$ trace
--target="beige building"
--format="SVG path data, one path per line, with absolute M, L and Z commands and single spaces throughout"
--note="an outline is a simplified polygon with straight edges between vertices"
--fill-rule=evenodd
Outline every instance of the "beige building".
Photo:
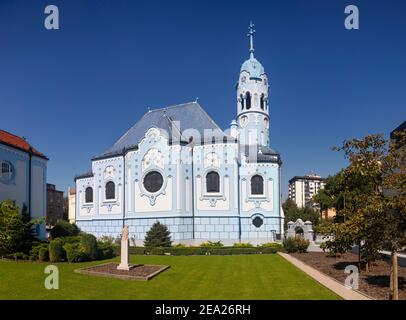
M 75 222 L 76 206 L 76 189 L 74 188 L 68 188 L 68 218 L 70 223 L 74 223 Z
M 301 208 L 305 207 L 306 205 L 310 205 L 313 197 L 315 195 L 319 192 L 319 190 L 324 188 L 325 184 L 325 179 L 317 175 L 313 174 L 302 176 L 296 176 L 289 180 L 289 193 L 288 197 L 295 202 L 298 207 Z

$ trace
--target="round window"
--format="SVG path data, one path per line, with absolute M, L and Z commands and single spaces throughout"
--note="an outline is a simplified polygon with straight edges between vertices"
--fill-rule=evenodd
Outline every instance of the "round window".
M 155 171 L 151 171 L 145 175 L 143 183 L 144 187 L 148 192 L 153 193 L 154 193 L 160 190 L 163 184 L 163 177 L 159 172 Z
M 255 227 L 258 228 L 262 226 L 263 224 L 263 219 L 259 217 L 255 217 L 252 222 Z

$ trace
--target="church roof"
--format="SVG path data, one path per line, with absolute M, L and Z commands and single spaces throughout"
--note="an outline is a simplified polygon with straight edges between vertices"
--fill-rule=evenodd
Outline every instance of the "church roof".
M 23 138 L 10 133 L 6 131 L 0 129 L 0 143 L 10 146 L 25 152 L 30 153 L 30 152 L 34 155 L 45 159 L 48 160 L 48 158 L 43 154 L 33 147 Z
M 204 110 L 197 102 L 186 103 L 148 111 L 138 122 L 134 125 L 111 147 L 101 154 L 92 159 L 104 158 L 121 154 L 127 149 L 135 148 L 144 137 L 146 132 L 153 127 L 160 129 L 163 134 L 167 135 L 169 140 L 176 139 L 182 142 L 188 143 L 191 136 L 195 140 L 198 138 L 211 142 L 212 138 L 218 139 L 222 139 L 227 136 L 208 114 Z M 213 130 L 213 134 L 208 137 L 204 137 L 205 130 Z M 197 130 L 194 135 L 191 129 Z M 198 131 L 200 137 L 196 136 Z
M 245 151 L 244 153 L 246 157 L 247 162 L 252 163 L 277 163 L 281 164 L 281 158 L 279 153 L 270 147 L 253 145 L 251 146 L 245 146 Z

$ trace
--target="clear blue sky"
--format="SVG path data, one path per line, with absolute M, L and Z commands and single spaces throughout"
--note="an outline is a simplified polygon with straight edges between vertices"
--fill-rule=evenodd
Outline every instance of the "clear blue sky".
M 305 174 L 312 170 L 324 176 L 334 173 L 346 164 L 342 155 L 331 151 L 331 147 L 339 144 L 345 139 L 375 133 L 388 133 L 406 119 L 406 18 L 406 1 L 401 1 L 185 1 L 55 1 L 10 1 L 0 0 L 0 128 L 25 137 L 36 147 L 50 158 L 48 166 L 48 182 L 56 184 L 59 189 L 66 191 L 76 174 L 88 171 L 91 166 L 90 158 L 108 148 L 151 107 L 159 107 L 191 101 L 198 97 L 201 104 L 222 128 L 227 128 L 236 111 L 235 86 L 241 64 L 248 56 L 247 26 L 252 19 L 256 26 L 256 56 L 263 64 L 270 78 L 271 145 L 282 154 L 283 195 L 287 193 L 287 180 L 293 176 Z M 60 31 L 49 31 L 44 28 L 44 7 L 49 4 L 58 5 L 60 12 Z M 360 30 L 347 31 L 344 27 L 344 7 L 349 4 L 358 5 L 360 12 Z

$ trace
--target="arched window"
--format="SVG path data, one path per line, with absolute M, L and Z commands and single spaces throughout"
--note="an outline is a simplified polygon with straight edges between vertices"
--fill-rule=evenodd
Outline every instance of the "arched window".
M 0 180 L 8 182 L 12 179 L 14 171 L 13 165 L 9 162 L 7 161 L 3 161 L 1 162 L 0 175 Z
M 246 95 L 246 108 L 247 110 L 251 108 L 251 96 L 250 92 L 247 92 Z
M 263 111 L 265 108 L 265 101 L 264 94 L 261 94 L 260 101 L 260 107 Z
M 213 171 L 209 172 L 208 172 L 206 176 L 206 191 L 209 193 L 216 192 L 220 192 L 220 180 L 219 175 L 217 172 Z
M 242 94 L 240 94 L 240 100 L 241 106 L 241 110 L 244 110 L 244 98 Z
M 108 200 L 115 199 L 115 186 L 114 182 L 110 181 L 106 183 L 105 190 L 105 199 Z
M 251 194 L 254 195 L 263 195 L 264 193 L 264 182 L 262 176 L 258 175 L 254 175 L 251 179 Z
M 92 203 L 93 201 L 93 189 L 91 187 L 87 187 L 85 190 L 85 202 L 88 203 Z

